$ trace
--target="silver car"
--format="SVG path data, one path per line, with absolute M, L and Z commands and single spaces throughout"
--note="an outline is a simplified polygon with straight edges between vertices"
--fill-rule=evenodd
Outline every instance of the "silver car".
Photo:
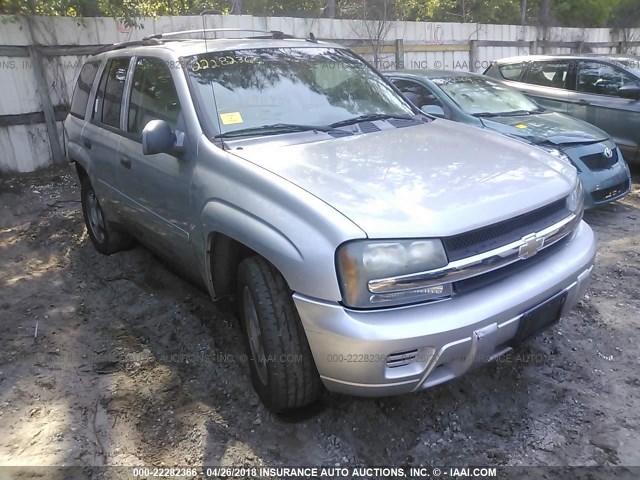
M 579 55 L 539 55 L 505 58 L 493 63 L 483 74 L 503 80 L 527 94 L 543 107 L 584 120 L 600 128 L 609 134 L 622 151 L 624 158 L 629 164 L 640 163 L 640 57 L 621 55 L 583 54 Z
M 583 193 L 574 168 L 543 151 L 488 131 L 425 116 L 403 98 L 391 84 L 355 54 L 340 46 L 268 32 L 249 38 L 195 40 L 167 34 L 131 44 L 116 45 L 89 59 L 81 72 L 65 124 L 69 159 L 80 178 L 83 212 L 91 240 L 100 253 L 109 254 L 130 246 L 133 237 L 160 254 L 208 290 L 213 299 L 234 298 L 246 340 L 253 385 L 266 406 L 277 412 L 307 405 L 326 389 L 355 395 L 378 396 L 419 391 L 455 378 L 479 363 L 496 358 L 554 323 L 583 296 L 594 262 L 595 242 L 591 229 L 582 221 Z

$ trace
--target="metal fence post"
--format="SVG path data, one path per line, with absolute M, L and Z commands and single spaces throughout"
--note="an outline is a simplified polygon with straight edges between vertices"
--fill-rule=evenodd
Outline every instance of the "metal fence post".
M 31 45 L 27 46 L 27 50 L 32 61 L 34 74 L 41 105 L 44 115 L 45 121 L 53 162 L 58 163 L 64 161 L 64 154 L 60 140 L 56 123 L 55 113 L 51 99 L 49 95 L 49 85 L 47 84 L 42 57 L 37 47 L 31 18 L 27 16 L 25 19 L 30 35 Z
M 537 55 L 538 53 L 538 41 L 536 40 L 530 42 L 529 51 L 530 55 Z
M 475 64 L 478 58 L 478 51 L 477 40 L 469 40 L 469 70 L 470 72 L 474 72 L 476 71 Z
M 395 69 L 404 69 L 404 50 L 403 39 L 395 39 L 395 47 L 394 51 L 395 57 Z
M 42 109 L 44 114 L 46 127 L 52 156 L 54 163 L 58 163 L 63 161 L 64 157 L 57 128 L 54 109 L 49 94 L 49 87 L 45 79 L 45 75 L 41 57 L 37 47 L 31 45 L 27 47 L 32 60 L 35 78 Z

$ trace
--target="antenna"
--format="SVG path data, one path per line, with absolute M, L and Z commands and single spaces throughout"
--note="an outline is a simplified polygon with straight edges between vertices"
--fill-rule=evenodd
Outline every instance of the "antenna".
M 215 90 L 212 81 L 210 85 L 214 106 L 215 115 L 219 133 L 222 134 L 222 127 L 218 111 L 216 98 L 215 94 Z M 205 20 L 205 16 L 211 13 L 208 12 L 215 12 L 215 10 L 210 9 L 206 9 L 201 12 L 202 21 L 203 27 L 203 33 L 205 45 L 205 49 L 206 53 L 209 53 L 208 45 L 207 40 L 207 32 Z M 220 136 L 220 141 L 223 149 L 226 149 L 224 139 Z M 214 33 L 216 36 L 217 39 L 217 33 Z

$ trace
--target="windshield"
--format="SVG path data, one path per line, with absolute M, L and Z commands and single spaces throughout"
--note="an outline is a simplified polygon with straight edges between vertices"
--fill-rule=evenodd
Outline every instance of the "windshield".
M 281 124 L 329 125 L 365 115 L 415 116 L 410 106 L 374 71 L 348 50 L 320 47 L 298 48 L 276 48 L 252 49 L 206 53 L 186 58 L 187 70 L 203 115 L 213 128 L 223 134 L 230 132 Z
M 537 112 L 541 110 L 539 106 L 516 90 L 495 81 L 478 77 L 461 76 L 431 79 L 441 89 L 461 108 L 466 112 L 473 115 L 482 114 L 501 114 Z

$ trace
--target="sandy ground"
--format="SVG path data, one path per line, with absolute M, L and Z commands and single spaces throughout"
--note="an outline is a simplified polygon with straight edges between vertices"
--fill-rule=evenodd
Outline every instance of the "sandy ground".
M 585 215 L 599 237 L 597 267 L 587 296 L 559 325 L 513 355 L 476 370 L 472 375 L 419 394 L 372 400 L 326 394 L 317 405 L 293 416 L 276 417 L 264 409 L 251 389 L 237 318 L 218 312 L 206 294 L 177 277 L 149 252 L 141 247 L 107 257 L 96 252 L 87 238 L 80 210 L 79 191 L 65 166 L 0 181 L 0 465 L 303 465 L 402 464 L 451 465 L 640 465 L 640 322 L 640 187 L 623 201 Z

